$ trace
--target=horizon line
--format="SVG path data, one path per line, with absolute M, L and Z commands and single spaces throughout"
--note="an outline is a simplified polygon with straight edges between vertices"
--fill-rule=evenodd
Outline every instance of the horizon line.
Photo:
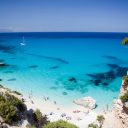
M 113 32 L 109 31 L 111 32 L 105 31 L 107 32 L 102 31 L 104 32 L 100 31 L 96 32 L 97 31 L 88 31 L 90 32 L 86 31 L 16 31 L 18 32 L 14 31 L 9 32 L 11 31 L 4 32 L 6 31 L 1 32 L 3 31 L 0 31 L 0 33 L 128 33 L 128 32 Z

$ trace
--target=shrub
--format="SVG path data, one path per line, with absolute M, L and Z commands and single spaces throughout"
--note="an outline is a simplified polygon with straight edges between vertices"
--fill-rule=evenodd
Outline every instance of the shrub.
M 21 112 L 22 112 L 26 110 L 26 107 L 23 102 L 14 96 L 9 94 L 10 93 L 5 93 L 4 95 L 0 95 L 0 115 L 3 119 L 3 121 L 9 124 L 13 124 L 11 123 L 16 122 L 21 119 L 21 114 L 20 116 Z
M 49 123 L 43 126 L 42 128 L 78 128 L 78 127 L 72 124 L 62 120 L 60 120 L 58 121 Z
M 128 92 L 125 93 L 125 94 L 120 97 L 121 101 L 124 103 L 128 101 Z
M 35 119 L 36 121 L 40 121 L 42 118 L 42 114 L 39 109 L 36 109 L 34 112 Z
M 99 128 L 97 124 L 92 123 L 88 125 L 88 128 Z
M 5 96 L 6 100 L 16 107 L 17 107 L 18 110 L 22 112 L 26 110 L 26 105 L 20 100 L 14 96 L 9 94 L 10 93 L 6 93 Z
M 128 37 L 127 37 L 123 39 L 122 43 L 123 45 L 127 45 L 128 43 Z
M 128 82 L 128 76 L 124 76 L 123 79 L 124 80 L 127 82 Z
M 5 102 L 5 98 L 1 95 L 0 96 L 0 104 L 2 101 Z
M 39 109 L 36 109 L 33 114 L 34 116 L 34 121 L 37 127 L 40 127 L 48 123 L 47 116 L 43 116 Z
M 97 116 L 97 120 L 99 123 L 100 124 L 100 128 L 102 128 L 103 123 L 105 119 L 106 118 L 102 115 L 98 115 L 100 116 Z
M 0 116 L 3 118 L 4 122 L 9 123 L 7 124 L 12 124 L 10 123 L 14 122 L 18 120 L 18 112 L 16 108 L 17 107 L 15 107 L 11 104 L 9 102 L 5 102 L 1 101 L 0 104 Z

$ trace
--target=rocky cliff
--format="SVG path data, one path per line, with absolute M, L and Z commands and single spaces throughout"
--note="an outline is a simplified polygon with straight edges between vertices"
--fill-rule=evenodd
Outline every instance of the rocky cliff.
M 128 75 L 123 78 L 121 87 L 120 94 L 118 99 L 114 101 L 114 110 L 115 116 L 120 122 L 122 126 L 122 128 L 128 128 Z

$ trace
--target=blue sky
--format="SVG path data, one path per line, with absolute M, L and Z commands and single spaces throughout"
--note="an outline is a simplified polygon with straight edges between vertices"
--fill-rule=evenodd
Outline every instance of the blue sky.
M 0 30 L 2 31 L 6 30 L 15 31 L 48 31 L 70 31 L 75 32 L 73 31 L 80 32 L 78 31 L 85 32 L 128 32 L 128 0 L 0 0 Z

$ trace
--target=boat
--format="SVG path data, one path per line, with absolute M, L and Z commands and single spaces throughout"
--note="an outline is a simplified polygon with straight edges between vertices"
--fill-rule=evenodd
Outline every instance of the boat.
M 26 44 L 24 38 L 23 36 L 22 41 L 20 44 L 21 46 L 25 46 Z

